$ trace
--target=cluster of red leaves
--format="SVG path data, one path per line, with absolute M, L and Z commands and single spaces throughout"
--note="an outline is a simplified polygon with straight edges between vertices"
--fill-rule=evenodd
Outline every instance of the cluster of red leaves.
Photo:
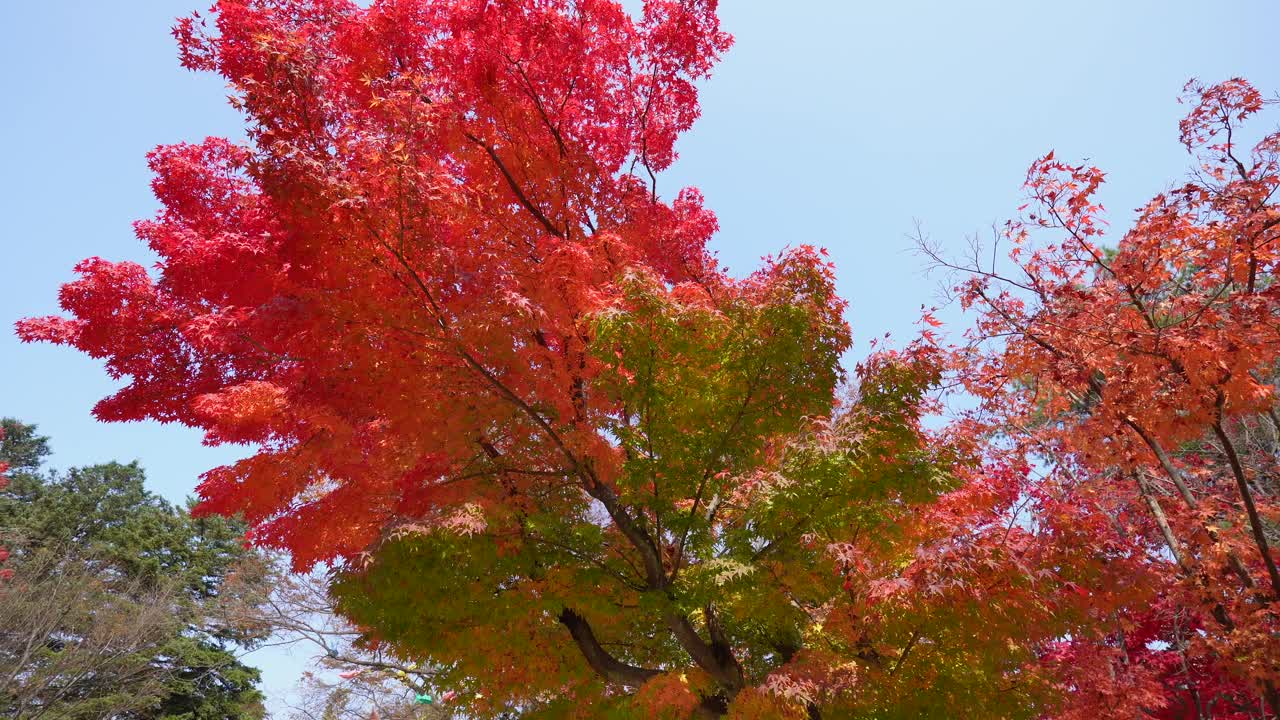
M 629 268 L 643 268 L 677 298 L 700 296 L 704 304 L 764 292 L 788 273 L 767 271 L 742 282 L 727 278 L 704 247 L 718 225 L 695 189 L 663 203 L 645 179 L 671 165 L 675 138 L 699 115 L 695 83 L 731 41 L 719 28 L 712 0 L 658 0 L 636 21 L 613 0 L 377 2 L 366 8 L 350 0 L 224 0 L 216 5 L 216 28 L 196 15 L 175 28 L 185 66 L 224 75 L 251 123 L 249 148 L 220 139 L 161 147 L 149 156 L 162 209 L 156 219 L 137 223 L 137 233 L 161 258 L 158 279 L 136 264 L 89 259 L 76 268 L 82 278 L 62 288 L 61 305 L 73 316 L 20 322 L 22 338 L 68 344 L 106 361 L 109 373 L 130 383 L 94 409 L 100 420 L 160 419 L 203 428 L 209 442 L 259 443 L 263 451 L 237 464 L 209 472 L 200 487 L 202 512 L 244 513 L 260 543 L 288 548 L 300 567 L 360 553 L 397 517 L 421 518 L 465 500 L 500 502 L 502 490 L 479 482 L 426 483 L 458 472 L 482 442 L 510 456 L 511 465 L 562 464 L 565 453 L 589 460 L 607 478 L 618 458 L 594 429 L 598 417 L 615 409 L 608 398 L 580 391 L 601 369 L 586 349 L 591 315 L 619 298 L 616 280 Z M 551 436 L 522 407 L 560 420 Z M 817 262 L 803 253 L 788 263 Z
M 647 711 L 648 716 L 662 720 L 682 720 L 693 715 L 701 702 L 701 698 L 714 684 L 705 674 L 694 671 L 688 672 L 669 672 L 658 675 L 641 686 L 636 693 L 637 707 Z
M 486 691 L 469 708 L 481 715 L 563 694 L 608 702 L 630 687 L 642 711 L 789 718 L 818 713 L 921 716 L 980 706 L 992 716 L 1025 716 L 1065 690 L 1059 717 L 1195 717 L 1279 706 L 1280 576 L 1268 539 L 1280 518 L 1280 417 L 1274 412 L 1280 248 L 1280 133 L 1266 136 L 1242 159 L 1234 134 L 1266 104 L 1244 81 L 1194 87 L 1181 138 L 1202 162 L 1195 179 L 1152 200 L 1113 252 L 1102 248 L 1101 171 L 1045 156 L 1027 176 L 1033 214 L 1008 227 L 1017 277 L 979 266 L 959 296 L 979 312 L 971 349 L 950 354 L 928 329 L 906 350 L 877 353 L 858 368 L 857 397 L 837 408 L 832 393 L 849 336 L 831 268 L 819 251 L 801 246 L 742 279 L 729 277 L 706 248 L 718 224 L 695 189 L 661 200 L 655 182 L 699 112 L 696 87 L 728 45 L 711 0 L 648 0 L 636 19 L 611 0 L 220 0 L 212 27 L 196 15 L 175 28 L 185 66 L 224 76 L 250 125 L 247 146 L 216 139 L 159 148 L 149 156 L 161 212 L 135 229 L 161 259 L 156 271 L 92 257 L 59 296 L 68 315 L 19 322 L 22 338 L 77 346 L 129 383 L 95 408 L 101 420 L 161 419 L 204 429 L 208 443 L 255 443 L 256 454 L 203 476 L 200 511 L 244 515 L 258 544 L 289 550 L 298 568 L 342 562 L 367 596 L 344 606 L 416 643 Z M 923 419 L 939 409 L 929 393 L 952 371 L 980 406 L 954 425 L 932 431 Z M 433 590 L 400 571 L 414 566 L 448 572 L 458 607 L 421 607 Z M 526 640 L 477 657 L 474 629 Z M 386 540 L 438 532 L 430 552 Z M 497 630 L 471 606 L 506 611 Z M 1056 230 L 1060 241 L 1033 247 L 1031 233 Z M 548 637 L 576 642 L 581 658 Z
M 160 212 L 135 230 L 160 258 L 155 273 L 133 263 L 85 260 L 59 297 L 66 316 L 22 321 L 21 338 L 71 345 L 98 359 L 127 385 L 94 408 L 101 420 L 156 419 L 201 428 L 208 442 L 256 444 L 253 456 L 204 474 L 198 512 L 242 515 L 256 544 L 288 550 L 298 570 L 329 561 L 356 573 L 371 568 L 376 551 L 407 535 L 478 536 L 473 557 L 534 554 L 533 514 L 601 539 L 600 557 L 539 569 L 538 578 L 482 577 L 469 591 L 488 596 L 515 585 L 530 599 L 501 631 L 508 641 L 526 627 L 537 646 L 491 652 L 479 713 L 585 685 L 586 663 L 546 638 L 570 642 L 569 633 L 537 603 L 556 592 L 583 606 L 602 594 L 597 580 L 575 586 L 587 565 L 622 568 L 629 603 L 638 581 L 653 595 L 665 594 L 693 552 L 662 518 L 702 517 L 713 494 L 693 485 L 726 482 L 726 467 L 669 478 L 656 471 L 638 490 L 623 473 L 629 450 L 617 439 L 639 415 L 628 382 L 652 354 L 700 400 L 675 408 L 685 425 L 656 460 L 674 465 L 747 463 L 770 438 L 829 408 L 849 335 L 828 262 L 809 246 L 789 251 L 746 278 L 731 278 L 706 249 L 718 222 L 693 188 L 663 200 L 654 179 L 675 160 L 674 142 L 699 115 L 696 87 L 731 41 L 719 28 L 715 0 L 648 0 L 637 18 L 612 0 L 220 0 L 211 19 L 189 17 L 174 29 L 185 66 L 225 77 L 249 123 L 247 145 L 216 139 L 159 148 L 149 155 Z M 702 640 L 688 616 L 667 612 L 677 642 L 653 641 L 665 653 L 675 647 L 730 687 L 744 684 L 725 639 Z M 446 648 L 454 668 L 475 657 L 476 623 L 432 634 L 424 653 Z M 616 316 L 630 317 L 632 356 L 614 358 L 596 343 L 596 330 Z M 690 485 L 684 496 L 658 498 L 658 482 Z M 736 378 L 749 375 L 753 384 L 740 401 Z
M 1057 720 L 1086 720 L 1099 717 L 1150 717 L 1162 720 L 1199 720 L 1203 718 L 1246 720 L 1266 711 L 1260 706 L 1257 691 L 1248 681 L 1233 676 L 1217 656 L 1190 641 L 1204 630 L 1202 621 L 1189 615 L 1186 607 L 1178 607 L 1159 597 L 1149 609 L 1118 620 L 1113 628 L 1100 628 L 1085 641 L 1060 641 L 1049 645 L 1042 660 L 1055 675 L 1064 679 L 1069 703 L 1053 717 Z
M 1134 575 L 1115 585 L 1092 583 L 1090 593 L 1110 599 L 1090 611 L 1094 630 L 1055 646 L 1047 660 L 1073 698 L 1062 717 L 1117 716 L 1206 717 L 1204 707 L 1250 706 L 1244 717 L 1280 711 L 1280 611 L 1280 578 L 1273 538 L 1280 511 L 1275 454 L 1280 428 L 1276 414 L 1280 292 L 1273 275 L 1280 266 L 1280 133 L 1267 134 L 1247 150 L 1240 144 L 1241 124 L 1266 106 L 1260 94 L 1240 79 L 1213 86 L 1187 85 L 1191 110 L 1181 124 L 1181 139 L 1199 163 L 1191 180 L 1152 199 L 1113 251 L 1103 248 L 1102 208 L 1095 198 L 1104 176 L 1096 167 L 1066 164 L 1050 154 L 1032 165 L 1027 181 L 1030 215 L 1006 228 L 1015 272 L 975 265 L 959 292 L 961 301 L 979 312 L 973 345 L 956 363 L 966 387 L 981 400 L 980 421 L 1049 468 L 1038 490 L 1041 517 L 1062 521 L 1086 552 L 1114 547 L 1134 564 Z M 1033 230 L 1054 232 L 1056 241 L 1032 244 Z

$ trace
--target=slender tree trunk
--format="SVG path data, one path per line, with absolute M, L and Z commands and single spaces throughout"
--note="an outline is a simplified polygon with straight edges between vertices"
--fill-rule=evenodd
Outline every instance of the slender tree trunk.
M 1158 462 L 1178 491 L 1188 509 L 1196 512 L 1199 508 L 1199 503 L 1185 483 L 1180 472 L 1173 464 L 1167 453 L 1156 440 L 1131 418 L 1126 418 L 1124 422 L 1142 439 L 1156 457 Z M 1228 562 L 1234 572 L 1239 576 L 1246 587 L 1251 588 L 1255 585 L 1253 578 L 1233 550 L 1227 548 Z M 1215 544 L 1219 542 L 1219 533 L 1202 520 L 1200 525 Z
M 1233 443 L 1219 422 L 1215 422 L 1212 428 L 1222 444 L 1248 515 L 1254 539 L 1271 581 L 1274 599 L 1280 599 L 1280 570 L 1271 554 L 1265 531 L 1243 468 Z
M 1142 476 L 1141 470 L 1133 474 L 1143 498 L 1152 514 L 1175 561 L 1184 572 L 1190 571 L 1183 558 L 1182 552 L 1158 500 L 1154 495 L 1147 480 Z

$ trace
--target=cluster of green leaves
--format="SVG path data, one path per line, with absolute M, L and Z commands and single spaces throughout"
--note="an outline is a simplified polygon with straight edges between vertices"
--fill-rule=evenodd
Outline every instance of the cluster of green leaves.
M 106 463 L 57 473 L 43 468 L 49 444 L 32 426 L 5 419 L 0 459 L 11 464 L 10 484 L 0 492 L 0 534 L 12 554 L 13 580 L 0 588 L 0 669 L 0 714 L 5 717 L 108 718 L 124 720 L 212 720 L 261 718 L 264 714 L 258 671 L 237 660 L 237 647 L 254 639 L 218 625 L 210 614 L 225 579 L 245 553 L 242 524 L 222 518 L 191 518 L 186 508 L 176 507 L 146 490 L 143 470 L 136 464 Z

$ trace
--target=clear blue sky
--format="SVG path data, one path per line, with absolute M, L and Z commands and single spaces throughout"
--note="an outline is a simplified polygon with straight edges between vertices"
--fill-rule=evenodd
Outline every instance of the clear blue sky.
M 704 92 L 704 118 L 681 145 L 682 160 L 662 182 L 668 196 L 685 183 L 701 187 L 724 227 L 714 246 L 734 272 L 748 272 L 762 256 L 789 244 L 814 243 L 830 248 L 862 353 L 869 338 L 888 332 L 905 337 L 935 289 L 906 237 L 918 218 L 935 239 L 959 249 L 965 237 L 1011 215 L 1021 202 L 1019 187 L 1029 162 L 1051 148 L 1066 158 L 1089 158 L 1110 174 L 1103 197 L 1116 230 L 1126 228 L 1132 209 L 1184 174 L 1188 158 L 1177 143 L 1178 93 L 1187 78 L 1247 77 L 1268 94 L 1280 90 L 1279 3 L 1274 0 L 1079 0 L 1075 2 L 722 0 L 722 16 L 737 43 Z M 11 334 L 14 319 L 55 312 L 57 287 L 84 256 L 154 261 L 132 234 L 130 222 L 155 212 L 143 155 L 157 144 L 217 135 L 240 137 L 240 120 L 224 101 L 226 90 L 218 79 L 181 70 L 168 31 L 174 17 L 203 7 L 208 0 L 0 0 L 0 135 L 5 139 L 0 190 L 0 413 L 36 423 L 53 439 L 57 467 L 114 459 L 142 461 L 154 490 L 177 501 L 192 491 L 199 473 L 242 452 L 234 448 L 205 448 L 195 432 L 147 423 L 106 426 L 93 421 L 89 408 L 114 387 L 98 364 L 67 349 L 20 345 Z M 273 694 L 292 684 L 302 661 L 274 655 L 264 658 Z

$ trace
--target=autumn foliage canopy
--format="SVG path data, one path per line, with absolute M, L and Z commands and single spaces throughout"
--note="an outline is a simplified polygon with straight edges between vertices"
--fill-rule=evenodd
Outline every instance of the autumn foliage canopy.
M 1105 244 L 1096 193 L 1103 173 L 1046 156 L 1031 168 L 1026 217 L 1007 226 L 1008 264 L 937 260 L 958 273 L 956 295 L 977 320 L 960 346 L 945 346 L 931 327 L 904 348 L 873 353 L 846 379 L 841 360 L 852 338 L 825 253 L 791 237 L 750 276 L 732 277 L 707 249 L 718 223 L 694 188 L 664 196 L 657 181 L 699 113 L 697 85 L 731 44 L 711 0 L 648 0 L 637 18 L 610 0 L 221 0 L 210 18 L 185 18 L 174 29 L 186 67 L 224 76 L 247 123 L 247 144 L 222 139 L 160 147 L 149 156 L 161 212 L 135 229 L 161 259 L 155 270 L 91 257 L 60 296 L 67 316 L 22 321 L 22 338 L 68 344 L 102 360 L 124 387 L 96 407 L 101 420 L 157 419 L 203 429 L 209 443 L 250 443 L 254 455 L 203 476 L 199 512 L 244 516 L 255 544 L 289 551 L 298 570 L 332 566 L 332 594 L 370 643 L 437 669 L 434 680 L 472 717 L 1048 717 L 1271 718 L 1280 708 L 1280 586 L 1275 549 L 1280 521 L 1280 420 L 1274 410 L 1278 347 L 1280 134 L 1244 151 L 1233 133 L 1265 103 L 1243 80 L 1190 89 L 1181 138 L 1200 163 L 1192 180 L 1154 199 L 1115 246 Z M 963 388 L 971 402 L 942 419 L 942 387 Z

